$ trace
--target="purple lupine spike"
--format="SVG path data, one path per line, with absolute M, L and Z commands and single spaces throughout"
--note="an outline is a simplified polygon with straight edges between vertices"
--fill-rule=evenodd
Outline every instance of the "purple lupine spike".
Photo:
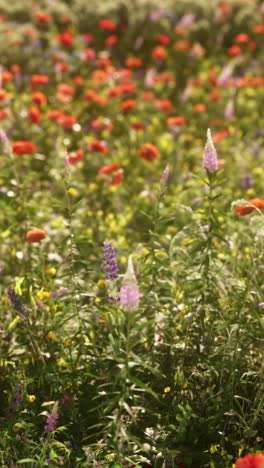
M 127 271 L 123 279 L 120 292 L 120 305 L 126 309 L 132 311 L 138 308 L 139 306 L 140 291 L 138 285 L 138 284 L 134 270 L 132 259 L 132 255 L 129 256 L 128 262 L 128 266 Z
M 218 168 L 217 153 L 211 136 L 211 132 L 209 128 L 207 131 L 207 139 L 206 144 L 204 149 L 203 162 L 203 167 L 211 173 L 215 172 Z
M 7 290 L 7 295 L 9 300 L 10 300 L 12 308 L 18 312 L 19 312 L 21 318 L 25 320 L 27 320 L 27 317 L 24 310 L 25 306 L 23 302 L 21 297 L 17 294 L 16 294 L 14 289 L 12 287 L 8 287 Z
M 113 242 L 105 241 L 102 248 L 103 250 L 104 264 L 104 268 L 107 280 L 114 280 L 118 279 L 118 274 L 119 270 L 115 250 L 112 243 Z

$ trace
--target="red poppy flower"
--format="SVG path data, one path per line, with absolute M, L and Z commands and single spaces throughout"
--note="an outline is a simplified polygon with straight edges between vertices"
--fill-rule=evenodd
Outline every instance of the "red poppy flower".
M 9 117 L 10 113 L 10 109 L 8 108 L 4 108 L 0 110 L 0 121 L 4 120 Z
M 229 129 L 227 128 L 225 128 L 221 130 L 214 135 L 212 139 L 214 143 L 217 143 L 221 141 L 228 135 L 229 131 Z
M 146 91 L 142 92 L 140 96 L 142 99 L 152 101 L 154 98 L 155 100 L 155 96 L 153 92 L 149 91 Z
M 10 68 L 10 70 L 14 73 L 19 73 L 20 71 L 20 66 L 16 64 L 13 64 Z
M 102 119 L 104 120 L 98 119 L 96 119 L 91 122 L 91 127 L 96 130 L 102 131 L 106 130 L 110 131 L 113 129 L 113 125 L 109 119 Z
M 48 232 L 44 230 L 39 228 L 35 228 L 33 229 L 28 231 L 26 235 L 26 238 L 27 242 L 32 243 L 38 242 L 46 237 L 47 233 Z
M 132 93 L 136 91 L 136 86 L 134 84 L 130 82 L 125 82 L 127 83 L 121 83 L 119 86 L 120 95 L 121 94 L 127 94 Z
M 90 142 L 90 149 L 95 152 L 107 154 L 105 153 L 108 153 L 108 150 L 105 143 L 97 140 L 95 140 Z
M 257 47 L 257 43 L 253 41 L 251 41 L 250 43 L 249 41 L 247 48 L 248 46 L 248 50 L 254 51 Z
M 233 56 L 238 56 L 242 54 L 242 50 L 239 45 L 234 45 L 230 47 L 227 50 L 228 55 Z
M 152 161 L 160 157 L 159 151 L 155 145 L 150 143 L 145 143 L 142 147 L 137 150 L 138 154 L 144 159 L 151 162 Z
M 87 61 L 91 61 L 95 60 L 96 56 L 96 53 L 94 49 L 89 47 L 90 48 L 86 48 L 81 52 L 84 54 L 85 58 Z
M 66 24 L 65 25 L 70 23 L 71 22 L 71 18 L 69 16 L 65 15 L 63 15 L 60 19 L 60 21 L 62 24 Z
M 69 69 L 69 64 L 64 62 L 60 62 L 55 65 L 55 71 L 56 73 L 60 73 L 67 72 Z
M 107 19 L 103 19 L 99 21 L 99 26 L 102 30 L 103 29 L 110 31 L 114 31 L 116 28 L 116 24 L 111 21 Z
M 10 73 L 12 72 L 6 70 L 6 72 L 5 70 L 2 74 L 2 82 L 4 83 L 8 82 L 13 81 L 13 73 Z
M 156 46 L 158 47 L 154 47 L 151 52 L 152 57 L 157 60 L 165 60 L 167 58 L 168 54 L 166 50 L 161 46 Z
M 142 60 L 140 58 L 134 57 L 128 57 L 125 61 L 125 65 L 130 68 L 138 68 L 142 66 Z
M 57 86 L 57 90 L 56 97 L 57 99 L 64 103 L 70 103 L 72 100 L 75 93 L 75 89 L 72 85 L 62 83 Z
M 173 48 L 178 51 L 186 51 L 191 48 L 190 47 L 191 45 L 189 41 L 183 40 L 179 40 L 174 43 Z
M 17 155 L 21 155 L 28 154 L 33 152 L 37 149 L 36 145 L 29 141 L 18 141 L 11 144 L 11 145 L 13 152 Z
M 118 36 L 114 35 L 113 35 L 109 36 L 109 37 L 105 39 L 105 44 L 107 47 L 111 47 L 112 46 L 118 42 Z
M 120 163 L 116 162 L 108 165 L 106 165 L 104 166 L 99 169 L 98 174 L 100 175 L 105 174 L 109 174 L 111 173 L 120 167 Z
M 57 39 L 57 40 L 60 44 L 65 46 L 67 47 L 71 47 L 73 43 L 73 35 L 72 31 L 68 30 L 62 33 L 58 34 Z
M 52 18 L 51 18 L 50 14 L 47 13 L 42 11 L 39 11 L 39 12 L 35 14 L 35 18 L 40 22 L 44 23 L 48 23 L 51 22 Z
M 253 33 L 256 34 L 264 34 L 264 24 L 260 24 L 262 25 L 255 25 L 253 28 Z
M 127 110 L 133 109 L 137 107 L 137 104 L 135 100 L 126 100 L 122 102 L 120 106 L 122 110 L 126 111 Z
M 64 113 L 60 110 L 54 109 L 55 110 L 50 110 L 47 115 L 47 118 L 52 121 L 58 121 L 59 119 L 63 114 Z
M 94 41 L 94 36 L 92 34 L 88 33 L 87 33 L 83 35 L 83 39 L 85 43 L 90 44 Z
M 134 122 L 131 124 L 131 128 L 133 128 L 135 130 L 144 130 L 145 128 L 145 126 L 139 122 Z
M 98 59 L 96 63 L 99 68 L 105 68 L 109 66 L 111 64 L 111 60 L 107 57 L 102 57 Z
M 206 111 L 206 106 L 202 103 L 196 103 L 198 104 L 194 105 L 194 111 L 198 113 L 202 113 Z
M 188 33 L 188 31 L 184 28 L 181 26 L 176 26 L 174 30 L 176 34 L 180 35 L 181 36 L 186 36 Z
M 40 122 L 41 120 L 41 114 L 38 108 L 34 106 L 30 106 L 28 110 L 28 118 L 31 123 L 36 123 L 36 124 Z
M 162 110 L 169 113 L 170 112 L 171 112 L 173 107 L 171 101 L 167 99 L 163 99 L 161 100 L 157 100 L 156 103 L 157 107 Z
M 170 43 L 170 39 L 167 35 L 163 34 L 159 34 L 155 37 L 155 41 L 159 43 L 160 44 L 164 45 L 168 45 Z
M 235 208 L 235 213 L 241 216 L 244 216 L 250 213 L 256 209 L 257 208 L 263 210 L 264 210 L 264 200 L 259 198 L 253 198 L 255 199 L 251 199 L 247 200 L 247 202 L 242 204 L 242 205 Z M 254 206 L 249 206 L 248 203 L 249 203 Z
M 235 468 L 264 468 L 264 454 L 262 454 L 258 453 L 260 454 L 251 455 L 247 455 L 243 457 L 238 459 L 236 463 Z
M 170 83 L 174 82 L 174 77 L 170 74 L 166 72 L 164 72 L 160 74 L 160 80 L 166 82 Z
M 58 120 L 59 125 L 66 129 L 72 129 L 73 126 L 77 123 L 77 119 L 75 116 L 71 115 L 67 115 L 62 113 Z
M 34 74 L 31 78 L 31 86 L 33 89 L 37 89 L 38 85 L 42 84 L 46 84 L 49 83 L 50 80 L 48 76 L 47 75 L 43 75 Z
M 80 149 L 72 152 L 71 152 L 68 154 L 69 162 L 71 165 L 75 165 L 80 161 L 83 159 L 85 154 L 83 150 Z
M 73 76 L 72 81 L 78 86 L 82 86 L 84 82 L 83 78 L 81 76 L 77 75 L 75 76 Z
M 4 101 L 8 98 L 8 94 L 6 90 L 2 88 L 1 90 L 0 88 L 0 101 Z
M 47 98 L 45 94 L 39 91 L 35 92 L 34 92 L 32 96 L 32 101 L 39 106 L 41 106 L 47 104 Z
M 178 126 L 182 125 L 186 123 L 186 118 L 182 116 L 176 116 L 172 117 L 169 117 L 167 120 L 167 124 L 170 126 Z
M 210 100 L 216 102 L 220 100 L 222 96 L 222 94 L 216 89 L 212 89 L 210 92 Z
M 120 168 L 112 178 L 111 183 L 111 185 L 118 185 L 123 181 L 124 177 L 124 169 Z
M 238 34 L 235 38 L 235 42 L 243 44 L 244 43 L 245 43 L 249 42 L 250 38 L 248 34 L 244 33 L 242 33 Z

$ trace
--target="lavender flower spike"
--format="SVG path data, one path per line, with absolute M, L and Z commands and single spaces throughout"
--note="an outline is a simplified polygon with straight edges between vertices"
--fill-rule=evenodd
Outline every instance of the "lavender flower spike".
M 169 176 L 169 173 L 170 167 L 168 163 L 164 170 L 161 178 L 160 183 L 161 187 L 164 188 L 167 184 Z
M 215 172 L 218 168 L 217 153 L 214 144 L 212 140 L 210 128 L 207 131 L 207 139 L 206 144 L 204 149 L 203 162 L 203 167 L 211 173 Z
M 19 312 L 21 318 L 25 320 L 27 320 L 27 317 L 24 310 L 25 306 L 22 300 L 22 299 L 15 291 L 12 287 L 8 287 L 7 290 L 7 295 L 9 300 L 10 300 L 12 308 L 18 312 Z
M 114 280 L 118 279 L 118 274 L 119 270 L 117 262 L 116 253 L 112 243 L 107 241 L 106 240 L 103 244 L 104 269 L 106 274 L 106 278 L 109 280 Z
M 138 284 L 134 270 L 132 259 L 132 255 L 130 255 L 128 261 L 128 266 L 127 271 L 124 277 L 121 285 L 120 296 L 120 305 L 126 309 L 132 311 L 138 308 L 139 306 L 140 291 L 139 290 Z

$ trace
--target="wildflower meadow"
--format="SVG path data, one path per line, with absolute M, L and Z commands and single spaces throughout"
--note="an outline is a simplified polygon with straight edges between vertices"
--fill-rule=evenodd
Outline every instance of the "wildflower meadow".
M 0 435 L 0 468 L 59 468 L 264 468 L 264 91 L 264 2 L 256 0 L 163 0 L 106 0 L 101 2 L 80 0 L 21 0 L 14 2 L 0 1 Z

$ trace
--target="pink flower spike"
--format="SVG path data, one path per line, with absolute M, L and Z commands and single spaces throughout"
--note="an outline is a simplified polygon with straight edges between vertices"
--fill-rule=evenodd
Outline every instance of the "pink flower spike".
M 137 281 L 134 270 L 132 259 L 132 255 L 130 255 L 128 261 L 128 266 L 127 271 L 124 277 L 121 285 L 120 296 L 120 305 L 126 309 L 130 311 L 136 310 L 139 306 L 140 293 Z
M 217 153 L 214 144 L 212 140 L 210 128 L 207 131 L 207 139 L 206 144 L 204 149 L 203 162 L 203 168 L 211 173 L 215 172 L 218 168 Z

